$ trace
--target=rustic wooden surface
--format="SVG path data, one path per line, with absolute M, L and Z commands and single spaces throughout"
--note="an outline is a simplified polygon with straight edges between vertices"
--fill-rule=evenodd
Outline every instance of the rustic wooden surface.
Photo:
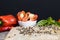
M 4 40 L 4 39 L 8 33 L 8 31 L 6 32 L 1 32 L 0 35 L 0 40 Z

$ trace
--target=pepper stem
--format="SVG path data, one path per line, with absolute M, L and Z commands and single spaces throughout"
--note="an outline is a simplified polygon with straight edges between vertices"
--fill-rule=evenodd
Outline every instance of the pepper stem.
M 3 22 L 1 18 L 0 20 L 0 26 L 4 25 L 3 24 Z

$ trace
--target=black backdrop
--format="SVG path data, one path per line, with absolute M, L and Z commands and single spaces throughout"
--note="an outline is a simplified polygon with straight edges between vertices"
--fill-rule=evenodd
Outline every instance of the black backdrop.
M 56 19 L 60 18 L 60 1 L 58 0 L 0 0 L 0 15 L 5 15 L 10 13 L 15 16 L 16 16 L 17 12 L 23 10 L 27 11 L 25 12 L 29 11 L 33 13 L 37 13 L 39 16 L 39 20 L 42 19 L 46 18 L 50 16 L 51 16 L 55 19 Z

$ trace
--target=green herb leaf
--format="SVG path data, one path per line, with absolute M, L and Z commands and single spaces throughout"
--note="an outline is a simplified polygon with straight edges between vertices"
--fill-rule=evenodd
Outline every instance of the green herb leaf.
M 47 21 L 49 22 L 46 24 L 50 25 L 55 23 L 55 19 L 54 21 L 52 17 L 48 17 Z
M 55 21 L 55 19 L 54 21 L 52 17 L 49 17 L 45 20 L 41 20 L 36 24 L 39 26 L 43 26 L 54 25 L 52 24 L 60 26 L 60 23 Z
M 42 26 L 46 25 L 47 21 L 48 20 L 42 20 L 37 23 L 38 26 Z

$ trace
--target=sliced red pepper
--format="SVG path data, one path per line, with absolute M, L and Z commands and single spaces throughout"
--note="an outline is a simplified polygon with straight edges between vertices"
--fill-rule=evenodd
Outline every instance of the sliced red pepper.
M 22 12 L 18 12 L 17 16 L 19 21 L 21 21 L 25 15 L 25 11 L 20 11 Z
M 39 15 L 34 14 L 34 16 L 29 19 L 32 21 L 33 21 L 37 20 L 38 16 Z

